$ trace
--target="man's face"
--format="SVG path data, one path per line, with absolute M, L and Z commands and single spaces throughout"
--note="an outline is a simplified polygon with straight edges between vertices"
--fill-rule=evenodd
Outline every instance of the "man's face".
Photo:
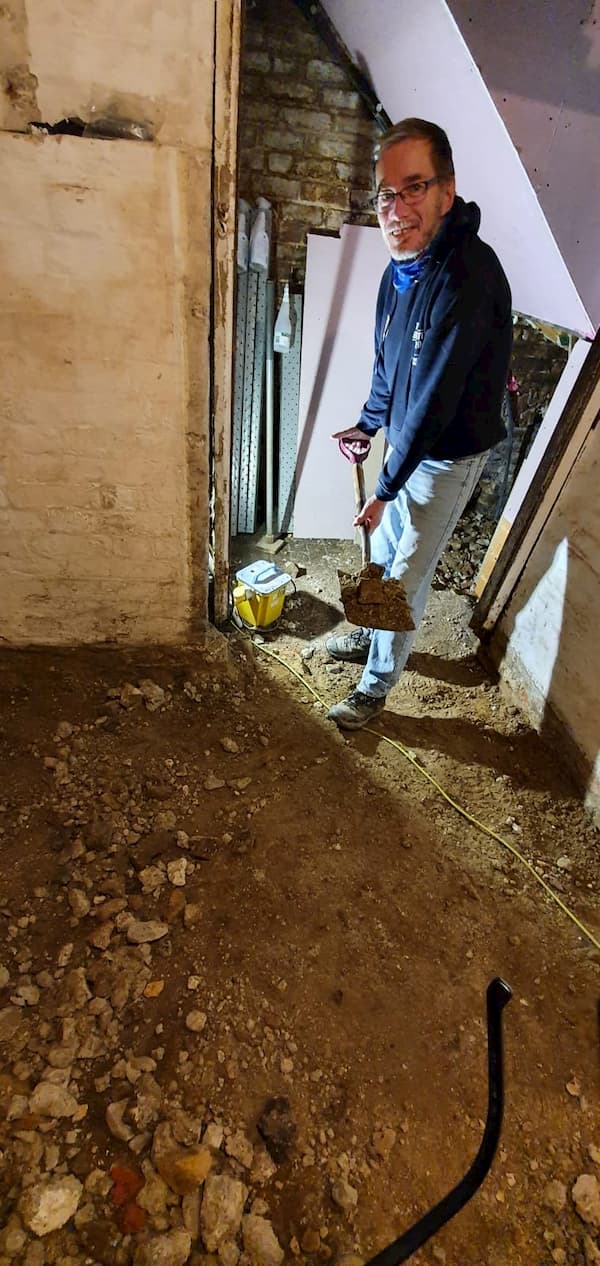
M 428 246 L 440 228 L 443 218 L 450 209 L 455 198 L 455 181 L 450 180 L 431 185 L 420 202 L 407 206 L 397 197 L 389 209 L 377 213 L 379 224 L 387 247 L 394 260 L 405 261 L 416 257 Z M 417 181 L 428 180 L 436 175 L 429 141 L 422 139 L 407 139 L 395 143 L 385 150 L 376 164 L 375 173 L 377 190 L 387 188 L 401 192 L 407 186 Z

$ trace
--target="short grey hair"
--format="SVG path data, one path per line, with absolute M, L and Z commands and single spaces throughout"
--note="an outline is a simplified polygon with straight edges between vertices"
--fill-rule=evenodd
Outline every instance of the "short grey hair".
M 373 167 L 374 169 L 383 152 L 392 146 L 404 140 L 417 139 L 429 142 L 433 163 L 437 177 L 446 182 L 454 177 L 454 167 L 452 151 L 447 135 L 443 129 L 434 123 L 418 118 L 406 118 L 391 127 L 376 141 L 373 152 Z

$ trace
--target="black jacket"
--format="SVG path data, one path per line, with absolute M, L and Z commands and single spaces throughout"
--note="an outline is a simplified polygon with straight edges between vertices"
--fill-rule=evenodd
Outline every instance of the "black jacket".
M 480 222 L 480 208 L 457 197 L 429 249 L 431 258 L 418 282 L 400 296 L 393 287 L 391 262 L 383 274 L 377 302 L 375 332 L 375 360 L 370 394 L 357 425 L 370 436 L 382 427 L 392 449 L 381 471 L 374 495 L 383 500 L 392 500 L 424 458 L 459 459 L 484 452 L 502 439 L 505 433 L 500 411 L 507 379 L 512 340 L 511 295 L 506 277 L 495 252 L 476 235 Z

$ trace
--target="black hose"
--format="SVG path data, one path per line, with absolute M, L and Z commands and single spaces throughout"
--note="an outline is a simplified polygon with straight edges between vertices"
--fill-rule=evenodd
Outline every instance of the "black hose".
M 393 1243 L 369 1260 L 366 1266 L 398 1266 L 406 1261 L 447 1222 L 459 1212 L 480 1187 L 491 1166 L 500 1137 L 504 1103 L 502 1012 L 512 996 L 511 988 L 500 978 L 494 978 L 487 988 L 488 1079 L 488 1107 L 486 1124 L 480 1148 L 469 1170 L 456 1186 L 435 1206 Z

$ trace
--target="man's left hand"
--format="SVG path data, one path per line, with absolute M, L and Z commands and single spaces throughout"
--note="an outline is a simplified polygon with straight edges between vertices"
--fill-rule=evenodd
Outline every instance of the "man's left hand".
M 360 513 L 354 518 L 353 525 L 356 527 L 364 525 L 371 534 L 379 524 L 383 515 L 384 510 L 387 503 L 372 495 L 366 501 Z

